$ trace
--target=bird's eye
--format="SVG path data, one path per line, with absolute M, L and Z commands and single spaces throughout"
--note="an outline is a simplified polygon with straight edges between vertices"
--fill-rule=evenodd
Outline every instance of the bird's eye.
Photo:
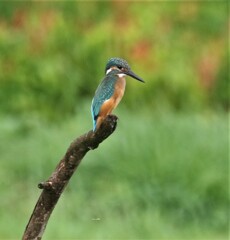
M 122 68 L 123 67 L 119 65 L 118 67 L 121 71 Z

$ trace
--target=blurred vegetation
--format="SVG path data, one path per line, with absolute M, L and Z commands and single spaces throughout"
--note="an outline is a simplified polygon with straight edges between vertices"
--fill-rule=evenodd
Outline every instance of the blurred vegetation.
M 113 56 L 119 56 L 127 59 L 134 70 L 145 79 L 147 84 L 143 86 L 129 78 L 126 100 L 122 103 L 130 108 L 135 109 L 138 102 L 152 109 L 157 108 L 160 103 L 177 110 L 200 110 L 206 108 L 218 108 L 229 109 L 228 88 L 228 23 L 227 2 L 176 2 L 172 3 L 136 2 L 93 2 L 26 2 L 1 2 L 0 15 L 0 86 L 1 90 L 0 100 L 2 104 L 1 111 L 14 114 L 40 114 L 46 118 L 54 119 L 78 112 L 82 101 L 93 96 L 96 87 L 104 75 L 104 67 L 107 60 Z
M 95 89 L 104 75 L 105 63 L 111 57 L 116 56 L 126 58 L 134 71 L 147 82 L 143 84 L 131 79 L 127 79 L 127 89 L 124 97 L 116 112 L 120 119 L 117 131 L 95 151 L 88 153 L 57 206 L 49 222 L 44 239 L 218 239 L 227 239 L 229 223 L 228 209 L 229 201 L 228 167 L 229 161 L 229 50 L 228 42 L 229 22 L 228 1 L 168 1 L 164 2 L 98 1 L 65 1 L 61 2 L 37 1 L 0 1 L 0 150 L 1 154 L 0 169 L 1 188 L 0 227 L 0 239 L 20 239 L 40 192 L 35 185 L 48 177 L 72 140 L 77 136 L 92 128 L 90 105 Z
M 228 125 L 225 115 L 211 115 L 167 114 L 144 114 L 139 118 L 135 118 L 124 109 L 119 107 L 119 116 L 123 116 L 119 123 L 119 129 L 95 151 L 91 151 L 87 154 L 56 207 L 45 232 L 44 239 L 160 239 L 221 239 L 226 240 L 228 235 L 229 219 L 228 208 L 229 204 L 228 185 L 228 148 L 229 142 L 227 133 Z M 40 192 L 36 185 L 48 177 L 74 137 L 82 133 L 82 128 L 88 127 L 83 114 L 59 124 L 51 126 L 33 122 L 33 128 L 26 133 L 18 121 L 6 119 L 1 121 L 0 132 L 1 167 L 0 171 L 2 199 L 0 213 L 1 217 L 0 234 L 0 239 L 19 239 L 25 227 Z M 88 105 L 84 105 L 82 113 L 87 114 Z M 76 128 L 76 122 L 81 122 L 83 126 Z M 22 123 L 27 120 L 21 119 Z

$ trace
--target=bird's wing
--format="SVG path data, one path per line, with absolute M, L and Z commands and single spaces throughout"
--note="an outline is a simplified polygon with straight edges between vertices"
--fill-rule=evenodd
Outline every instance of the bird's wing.
M 96 121 L 100 111 L 102 104 L 107 100 L 111 98 L 114 93 L 114 87 L 117 76 L 118 75 L 107 75 L 100 84 L 97 89 L 95 93 L 95 95 L 92 101 L 91 109 L 91 113 L 92 113 L 94 129 L 96 128 Z

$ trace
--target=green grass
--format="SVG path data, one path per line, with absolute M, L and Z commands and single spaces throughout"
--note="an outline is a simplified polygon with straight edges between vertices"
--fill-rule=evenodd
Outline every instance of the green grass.
M 43 239 L 153 239 L 227 239 L 228 233 L 228 206 L 229 202 L 228 187 L 228 146 L 228 115 L 208 113 L 202 114 L 148 113 L 144 111 L 127 113 L 121 109 L 118 113 L 119 118 L 118 127 L 114 134 L 95 150 L 88 153 L 70 182 L 66 190 L 57 205 L 51 217 Z M 14 119 L 10 117 L 1 117 L 0 136 L 0 150 L 1 154 L 0 171 L 1 186 L 0 231 L 0 239 L 20 239 L 40 192 L 36 185 L 41 181 L 47 179 L 73 139 L 87 131 L 91 128 L 91 121 L 88 109 L 84 109 L 82 114 L 59 124 L 53 124 L 41 123 L 37 118 Z

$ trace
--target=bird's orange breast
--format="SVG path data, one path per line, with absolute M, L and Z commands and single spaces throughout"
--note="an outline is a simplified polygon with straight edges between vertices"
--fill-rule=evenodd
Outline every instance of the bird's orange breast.
M 107 115 L 111 114 L 111 113 L 117 106 L 122 98 L 124 94 L 126 83 L 126 81 L 124 77 L 119 77 L 115 84 L 115 85 L 114 93 L 111 98 L 107 100 L 102 104 L 98 117 L 97 122 L 97 126 L 99 126 L 103 120 Z
M 124 77 L 119 77 L 116 83 L 115 84 L 115 88 L 114 93 L 112 97 L 112 98 L 114 101 L 114 107 L 115 109 L 117 105 L 118 105 L 124 94 L 126 83 L 126 81 Z

